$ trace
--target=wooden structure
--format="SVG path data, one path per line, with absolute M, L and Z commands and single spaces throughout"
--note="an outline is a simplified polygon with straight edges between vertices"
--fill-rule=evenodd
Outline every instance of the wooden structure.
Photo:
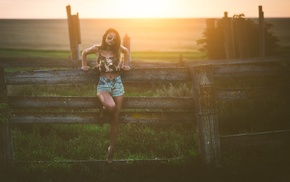
M 264 56 L 265 58 L 265 32 L 264 17 L 264 13 L 262 9 L 262 6 L 260 6 L 258 7 L 259 13 L 259 56 L 263 58 Z
M 130 72 L 122 73 L 122 78 L 124 82 L 172 82 L 191 81 L 194 87 L 194 97 L 184 98 L 144 97 L 131 97 L 125 98 L 124 109 L 121 118 L 121 123 L 149 123 L 160 122 L 165 124 L 172 123 L 195 123 L 198 136 L 198 142 L 199 157 L 201 164 L 208 166 L 216 166 L 220 164 L 221 146 L 218 122 L 218 113 L 216 103 L 219 100 L 244 99 L 254 97 L 260 97 L 274 94 L 269 88 L 259 89 L 263 94 L 252 95 L 252 90 L 248 88 L 244 89 L 215 89 L 214 79 L 229 78 L 239 78 L 253 76 L 268 76 L 281 75 L 283 82 L 279 82 L 282 86 L 289 82 L 289 66 L 285 66 L 284 59 L 278 59 L 269 61 L 246 61 L 232 64 L 219 62 L 211 65 L 192 65 L 188 67 L 176 68 L 134 68 Z M 9 127 L 10 124 L 51 123 L 98 123 L 98 109 L 99 103 L 96 97 L 25 97 L 7 96 L 6 91 L 7 85 L 66 84 L 92 84 L 97 82 L 97 74 L 92 70 L 85 72 L 81 70 L 57 70 L 4 73 L 3 68 L 0 75 L 1 87 L 1 102 L 8 105 L 11 110 L 12 114 L 9 122 L 1 123 L 1 136 L 0 140 L 1 148 L 0 159 L 1 169 L 9 169 L 13 164 L 13 150 Z
M 79 20 L 78 13 L 75 15 L 71 15 L 71 8 L 69 4 L 66 8 L 67 13 L 67 17 L 69 36 L 70 45 L 71 55 L 71 59 L 72 61 L 76 61 L 81 60 L 80 56 L 80 52 L 79 47 L 81 43 L 80 29 L 80 25 Z
M 223 24 L 224 30 L 224 34 L 225 40 L 224 38 L 225 46 L 224 44 L 226 56 L 227 59 L 242 58 L 240 59 L 250 58 L 249 49 L 250 40 L 248 40 L 247 35 L 246 28 L 245 19 L 243 14 L 235 15 L 232 18 L 228 17 L 228 13 L 224 11 Z M 257 37 L 258 36 L 259 37 L 258 46 L 259 53 L 258 54 L 260 58 L 264 58 L 265 56 L 265 31 L 264 18 L 264 14 L 262 10 L 262 6 L 259 6 L 259 23 L 258 21 L 259 29 Z M 211 26 L 208 27 L 211 28 Z
M 0 67 L 0 112 L 1 110 L 0 119 L 0 161 L 1 165 L 0 168 L 0 172 L 9 173 L 11 168 L 13 167 L 13 162 L 12 164 L 13 157 L 12 138 L 11 140 L 10 131 L 9 114 L 7 114 L 8 110 L 6 106 L 8 103 L 7 90 L 5 76 L 3 67 Z

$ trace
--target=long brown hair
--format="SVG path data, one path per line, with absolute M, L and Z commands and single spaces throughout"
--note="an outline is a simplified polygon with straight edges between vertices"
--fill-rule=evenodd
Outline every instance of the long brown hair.
M 121 40 L 120 35 L 117 30 L 113 29 L 114 28 L 109 28 L 109 30 L 108 28 L 102 37 L 102 42 L 100 46 L 100 49 L 105 49 L 107 45 L 106 40 L 107 35 L 112 32 L 116 34 L 116 38 L 115 43 L 113 46 L 113 52 L 119 60 L 120 62 L 121 51 L 120 53 Z

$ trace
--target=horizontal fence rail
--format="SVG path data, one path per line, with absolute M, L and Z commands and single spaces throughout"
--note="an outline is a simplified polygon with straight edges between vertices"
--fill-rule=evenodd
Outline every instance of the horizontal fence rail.
M 11 73 L 5 73 L 6 81 L 7 85 L 18 85 L 41 84 L 73 84 L 92 83 L 96 83 L 98 78 L 98 73 L 94 70 L 90 70 L 86 72 L 79 69 L 77 70 L 51 70 L 29 71 L 23 71 Z M 289 76 L 290 72 L 289 67 L 281 65 L 280 62 L 264 63 L 270 65 L 266 65 L 265 66 L 263 62 L 254 64 L 247 63 L 241 64 L 221 64 L 213 65 L 213 76 L 216 78 L 224 78 L 260 76 L 265 76 L 282 75 Z M 183 68 L 138 68 L 132 69 L 128 72 L 123 72 L 122 77 L 123 81 L 131 82 L 140 81 L 152 82 L 161 81 L 191 81 L 191 73 L 189 68 Z
M 70 124 L 99 124 L 98 116 L 99 116 L 98 112 L 90 112 L 34 112 L 18 112 L 14 113 L 10 120 L 11 124 Z M 166 111 L 158 112 L 150 111 L 146 112 L 142 111 L 136 111 L 132 112 L 126 111 L 121 113 L 120 122 L 125 123 L 133 123 L 156 124 L 192 124 L 194 115 L 192 111 L 182 111 L 184 112 L 178 111 Z M 109 123 L 108 119 L 104 122 Z
M 229 78 L 236 77 L 243 77 L 262 76 L 271 76 L 279 74 L 280 75 L 285 74 L 285 75 L 289 74 L 289 69 L 288 67 L 284 67 L 280 65 L 271 65 L 267 66 L 263 65 L 251 65 L 243 64 L 241 65 L 221 65 L 215 66 L 213 67 L 213 71 L 214 77 L 219 77 L 224 78 L 231 77 Z
M 8 101 L 9 105 L 14 111 L 11 119 L 11 123 L 98 123 L 98 111 L 91 112 L 93 111 L 85 112 L 89 109 L 97 109 L 100 105 L 97 97 L 8 97 Z M 193 98 L 175 98 L 137 97 L 130 97 L 124 99 L 124 108 L 129 111 L 123 111 L 121 115 L 121 122 L 128 123 L 152 123 L 156 122 L 167 123 L 192 123 L 193 114 Z M 59 109 L 54 111 L 46 112 L 51 109 Z M 144 113 L 144 109 L 151 110 Z M 130 109 L 134 109 L 134 112 L 130 112 Z
M 252 58 L 236 59 L 214 60 L 187 60 L 186 58 L 181 60 L 177 58 L 175 62 L 169 61 L 163 61 L 165 60 L 159 61 L 157 60 L 156 62 L 140 60 L 133 60 L 130 63 L 131 67 L 138 68 L 151 68 L 155 67 L 162 68 L 167 67 L 165 68 L 187 67 L 192 67 L 202 65 L 211 65 L 209 64 L 218 65 L 243 64 L 250 64 L 262 62 L 264 63 L 271 62 L 269 63 L 276 62 L 282 62 L 289 60 L 289 57 L 280 58 L 280 57 L 272 58 Z M 0 58 L 1 65 L 6 68 L 46 68 L 77 68 L 81 67 L 81 61 L 73 61 L 69 59 L 47 58 L 25 58 L 21 57 L 17 58 L 10 58 Z M 88 60 L 88 64 L 92 67 L 96 66 L 95 65 L 95 59 L 90 59 L 92 60 Z
M 261 132 L 255 133 L 248 133 L 232 135 L 226 135 L 221 137 L 221 141 L 222 141 L 225 147 L 231 147 L 239 149 L 247 148 L 249 149 L 253 149 L 253 147 L 263 147 L 277 149 L 278 147 L 280 148 L 284 148 L 289 147 L 290 137 L 290 130 L 280 130 L 276 131 Z
M 212 71 L 215 79 L 230 78 L 260 76 L 269 76 L 280 75 L 285 83 L 288 79 L 288 85 L 286 84 L 280 88 L 260 88 L 220 89 L 216 89 L 216 95 L 217 99 L 237 99 L 252 98 L 256 96 L 262 97 L 262 95 L 272 97 L 278 89 L 283 90 L 283 87 L 290 88 L 290 72 L 289 67 L 284 67 L 279 64 L 272 64 L 268 66 L 261 64 L 252 65 L 247 64 L 229 65 L 214 65 Z M 31 71 L 25 72 L 5 73 L 7 85 L 19 85 L 42 84 L 78 84 L 97 83 L 98 77 L 96 71 L 92 70 L 85 72 L 81 70 L 49 70 L 45 71 Z M 133 69 L 130 71 L 122 74 L 122 78 L 124 82 L 163 82 L 165 81 L 170 82 L 191 81 L 191 73 L 189 68 L 141 68 L 139 69 Z M 264 94 L 257 94 L 257 91 Z
M 10 96 L 8 98 L 9 106 L 13 109 L 19 108 L 20 109 L 28 108 L 31 109 L 47 109 L 51 108 L 62 109 L 81 109 L 94 108 L 98 108 L 100 104 L 99 103 L 97 97 L 16 97 Z M 129 97 L 124 99 L 124 108 L 129 109 L 172 109 L 176 110 L 183 109 L 181 110 L 188 109 L 193 109 L 193 98 L 185 98 L 153 97 Z
M 7 85 L 19 85 L 40 84 L 77 84 L 96 83 L 98 79 L 97 71 L 93 70 L 90 70 L 86 72 L 82 70 L 44 70 L 40 71 L 34 71 L 7 73 L 5 74 L 6 80 Z M 164 69 L 156 68 L 146 68 L 148 69 L 142 68 L 144 69 L 133 69 L 128 72 L 122 73 L 122 80 L 131 82 L 140 81 L 154 82 L 159 81 L 190 81 L 191 77 L 190 72 L 188 68 L 178 68 L 180 69 L 172 68 L 162 68 Z
M 271 87 L 255 88 L 247 88 L 227 89 L 223 89 L 217 88 L 215 91 L 215 95 L 216 99 L 221 100 L 232 100 L 251 99 L 257 99 L 274 98 L 278 96 L 285 95 L 289 94 L 290 84 L 282 87 L 276 88 Z

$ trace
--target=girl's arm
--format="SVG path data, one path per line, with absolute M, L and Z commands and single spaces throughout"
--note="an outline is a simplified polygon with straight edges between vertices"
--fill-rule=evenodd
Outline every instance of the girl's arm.
M 125 47 L 121 45 L 121 51 L 124 55 L 124 64 L 122 68 L 123 70 L 128 71 L 130 70 L 129 63 L 131 59 L 130 51 Z
M 91 54 L 95 54 L 98 50 L 98 46 L 94 45 L 94 46 L 87 48 L 82 51 L 82 69 L 85 71 L 89 70 L 90 68 L 91 67 L 87 66 L 87 55 Z

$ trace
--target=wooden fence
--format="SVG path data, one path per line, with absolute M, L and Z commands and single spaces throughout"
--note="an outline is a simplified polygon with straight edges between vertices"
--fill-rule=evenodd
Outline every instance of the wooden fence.
M 278 59 L 274 61 L 256 61 L 234 62 L 231 65 L 229 62 L 209 65 L 192 65 L 188 67 L 170 68 L 134 68 L 130 71 L 122 74 L 123 82 L 192 82 L 194 89 L 194 97 L 185 98 L 151 97 L 126 97 L 123 110 L 121 116 L 121 123 L 153 123 L 157 122 L 166 123 L 190 123 L 195 122 L 198 139 L 198 150 L 199 158 L 202 164 L 217 166 L 220 162 L 221 156 L 221 142 L 224 138 L 219 135 L 217 101 L 227 99 L 245 99 L 266 96 L 273 94 L 271 90 L 258 88 L 264 94 L 253 94 L 253 90 L 257 91 L 257 88 L 235 89 L 216 89 L 214 84 L 215 80 L 234 78 L 251 77 L 280 76 L 279 84 L 288 87 L 289 92 L 289 66 L 287 60 L 283 59 Z M 0 130 L 1 159 L 1 168 L 7 169 L 13 165 L 13 148 L 11 139 L 9 126 L 12 124 L 47 123 L 98 123 L 98 109 L 99 103 L 96 97 L 71 97 L 67 96 L 59 97 L 41 97 L 11 96 L 7 95 L 7 85 L 14 85 L 60 84 L 93 84 L 97 82 L 98 78 L 94 70 L 84 72 L 80 69 L 35 71 L 5 72 L 2 67 L 0 73 L 0 101 L 9 105 L 12 115 L 9 122 L 2 122 Z
M 75 15 L 71 15 L 71 8 L 69 4 L 68 6 L 66 6 L 67 17 L 68 27 L 69 36 L 71 55 L 71 60 L 77 61 L 75 60 L 81 60 L 79 46 L 80 48 L 81 40 L 80 25 L 78 13 Z
M 228 12 L 224 12 L 224 17 L 221 19 L 223 28 L 224 36 L 224 47 L 225 55 L 226 59 L 247 58 L 252 57 L 250 53 L 250 47 L 249 45 L 253 44 L 253 40 L 249 40 L 247 27 L 246 20 L 244 17 L 244 14 L 236 14 L 232 17 L 228 17 Z M 259 14 L 258 21 L 258 30 L 257 34 L 258 38 L 257 44 L 258 52 L 258 56 L 263 59 L 266 55 L 266 30 L 264 18 L 264 13 L 262 9 L 262 6 L 258 6 L 258 11 L 259 9 L 258 16 Z M 209 53 L 208 58 L 213 59 L 216 57 L 210 54 L 213 53 L 216 46 L 216 37 L 215 32 L 217 32 L 216 27 L 217 29 L 217 19 L 211 18 L 206 20 L 207 40 L 208 51 Z

